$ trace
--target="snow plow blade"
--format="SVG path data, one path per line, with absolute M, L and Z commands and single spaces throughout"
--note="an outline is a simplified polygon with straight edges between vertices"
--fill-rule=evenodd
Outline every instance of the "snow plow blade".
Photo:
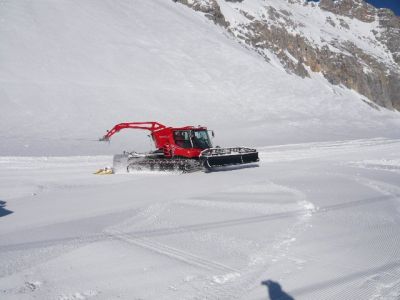
M 256 149 L 254 149 L 243 147 L 236 147 L 232 148 L 210 148 L 202 151 L 199 158 L 202 161 L 205 168 L 210 169 L 217 167 L 246 164 L 249 163 L 254 163 L 259 161 L 258 153 Z

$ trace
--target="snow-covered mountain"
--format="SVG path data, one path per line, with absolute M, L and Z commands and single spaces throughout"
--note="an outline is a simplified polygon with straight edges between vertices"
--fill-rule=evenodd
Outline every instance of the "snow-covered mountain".
M 338 60 L 337 75 L 332 65 L 341 54 L 353 86 L 365 79 L 374 87 L 381 67 L 396 74 L 396 40 L 380 27 L 377 20 L 369 23 L 362 21 L 364 8 L 375 12 L 369 5 L 344 9 L 349 1 L 316 4 L 282 0 L 205 1 L 186 1 L 187 5 L 166 0 L 0 0 L 0 300 L 154 299 L 161 300 L 191 299 L 224 300 L 294 299 L 299 300 L 399 300 L 400 290 L 400 112 L 378 106 L 364 95 L 339 83 L 344 73 Z M 261 161 L 257 164 L 184 174 L 141 171 L 103 176 L 93 174 L 97 169 L 112 165 L 112 154 L 122 150 L 147 150 L 150 146 L 145 132 L 131 130 L 116 134 L 110 145 L 97 141 L 113 124 L 124 121 L 153 121 L 171 125 L 207 125 L 216 132 L 215 144 L 256 146 Z M 310 54 L 299 62 L 306 45 Z M 350 77 L 353 71 L 360 77 Z
M 223 27 L 241 43 L 259 53 L 268 61 L 278 61 L 287 71 L 302 77 L 310 77 L 310 72 L 322 73 L 325 78 L 333 84 L 341 84 L 358 92 L 380 105 L 391 109 L 400 107 L 400 18 L 388 9 L 378 9 L 362 0 L 322 0 L 317 3 L 303 0 L 180 0 L 177 1 L 204 13 L 207 17 Z
M 117 135 L 110 146 L 94 142 L 116 123 L 127 121 L 156 121 L 170 125 L 202 124 L 216 130 L 216 143 L 222 145 L 251 145 L 258 146 L 296 142 L 388 136 L 398 136 L 399 114 L 385 109 L 374 109 L 368 98 L 340 85 L 333 85 L 320 73 L 310 71 L 313 67 L 295 63 L 297 54 L 277 43 L 275 52 L 263 45 L 269 41 L 261 38 L 263 33 L 251 29 L 266 23 L 282 24 L 289 31 L 298 32 L 298 41 L 308 42 L 299 35 L 302 31 L 315 40 L 315 45 L 342 53 L 331 45 L 338 33 L 344 34 L 361 48 L 381 57 L 382 61 L 394 64 L 392 56 L 380 46 L 375 48 L 356 36 L 364 34 L 370 39 L 376 38 L 368 30 L 377 24 L 338 16 L 321 9 L 315 4 L 290 3 L 285 1 L 252 1 L 232 2 L 220 1 L 186 2 L 194 7 L 198 5 L 218 22 L 224 22 L 226 28 L 216 25 L 202 14 L 183 5 L 169 0 L 139 1 L 122 0 L 114 1 L 69 0 L 63 1 L 6 0 L 1 2 L 0 17 L 0 95 L 1 103 L 0 136 L 3 141 L 0 146 L 0 155 L 37 155 L 113 153 L 130 147 L 140 151 L 150 148 L 145 133 L 135 131 Z M 207 11 L 209 3 L 218 4 L 220 12 L 216 15 L 212 7 Z M 344 23 L 359 29 L 355 32 L 346 30 Z M 300 77 L 293 72 L 297 69 L 304 71 L 305 78 Z M 329 15 L 337 27 L 325 22 Z M 236 40 L 250 42 L 245 48 Z M 256 33 L 261 35 L 260 39 L 250 37 Z M 288 74 L 291 64 L 293 74 Z M 293 42 L 286 40 L 287 47 Z

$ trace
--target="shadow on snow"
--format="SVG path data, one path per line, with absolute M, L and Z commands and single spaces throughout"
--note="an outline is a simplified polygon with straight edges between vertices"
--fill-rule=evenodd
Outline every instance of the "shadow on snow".
M 4 208 L 6 203 L 5 201 L 1 201 L 0 199 L 0 217 L 3 217 L 12 213 L 13 213 L 13 212 Z
M 268 290 L 269 299 L 272 300 L 294 300 L 294 298 L 292 297 L 284 291 L 282 289 L 281 285 L 277 282 L 271 280 L 267 280 L 262 282 L 261 283 L 261 284 L 266 286 Z

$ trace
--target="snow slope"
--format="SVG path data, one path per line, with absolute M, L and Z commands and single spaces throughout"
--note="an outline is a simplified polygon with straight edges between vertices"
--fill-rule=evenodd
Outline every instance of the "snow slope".
M 269 64 L 228 37 L 209 21 L 189 9 L 166 0 L 141 1 L 43 0 L 8 0 L 0 2 L 0 138 L 0 299 L 268 299 L 275 300 L 284 295 L 279 288 L 296 299 L 398 299 L 400 292 L 400 201 L 399 113 L 375 109 L 360 100 L 361 96 L 343 88 L 330 86 L 320 75 L 305 80 L 287 74 L 277 65 Z M 155 120 L 173 125 L 204 124 L 216 130 L 216 143 L 223 145 L 247 144 L 259 147 L 261 160 L 258 167 L 245 167 L 211 173 L 175 174 L 153 173 L 135 173 L 127 175 L 95 176 L 92 172 L 111 163 L 111 154 L 124 148 L 149 148 L 145 132 L 134 132 L 117 135 L 110 146 L 94 141 L 118 121 Z
M 286 74 L 279 65 L 267 64 L 261 57 L 245 49 L 200 15 L 185 7 L 167 0 L 143 1 L 77 1 L 59 1 L 7 0 L 1 2 L 0 17 L 0 94 L 1 104 L 0 137 L 8 142 L 0 144 L 0 155 L 57 155 L 110 154 L 129 146 L 139 151 L 150 146 L 143 132 L 128 133 L 116 139 L 111 146 L 93 142 L 116 123 L 124 121 L 158 121 L 170 125 L 207 125 L 217 131 L 217 143 L 233 145 L 250 144 L 260 146 L 269 144 L 338 139 L 387 136 L 398 136 L 399 113 L 374 110 L 360 100 L 361 96 L 348 90 L 332 86 L 318 75 L 311 79 L 302 79 Z
M 128 175 L 95 176 L 90 173 L 98 166 L 109 163 L 111 157 L 22 158 L 0 157 L 0 189 L 4 203 L 0 213 L 0 294 L 2 299 L 279 299 L 272 283 L 269 297 L 264 281 L 271 280 L 282 286 L 283 290 L 297 300 L 306 299 L 398 299 L 400 292 L 400 187 L 400 141 L 387 139 L 361 140 L 297 144 L 260 148 L 260 166 L 212 173 L 195 173 L 187 175 L 135 173 Z

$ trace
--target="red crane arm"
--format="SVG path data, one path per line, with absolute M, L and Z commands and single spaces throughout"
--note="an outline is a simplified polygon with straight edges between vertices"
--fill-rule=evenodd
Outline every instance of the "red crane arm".
M 100 141 L 109 141 L 111 137 L 122 129 L 130 128 L 133 129 L 141 129 L 148 130 L 152 132 L 156 131 L 160 129 L 166 128 L 166 126 L 161 124 L 157 122 L 132 122 L 128 123 L 121 123 L 114 126 L 111 130 L 107 131 L 107 134 L 100 138 Z

